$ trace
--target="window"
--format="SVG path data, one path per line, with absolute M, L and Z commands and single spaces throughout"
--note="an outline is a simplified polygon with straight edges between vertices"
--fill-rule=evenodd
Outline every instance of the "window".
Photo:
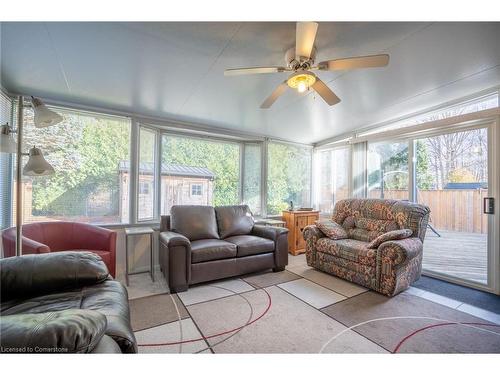
M 457 104 L 451 105 L 421 114 L 390 123 L 389 125 L 381 126 L 358 133 L 357 136 L 366 136 L 383 132 L 420 124 L 466 114 L 499 107 L 499 96 L 498 91 L 490 94 L 463 101 Z
M 332 213 L 335 203 L 339 200 L 349 198 L 349 181 L 350 159 L 350 147 L 342 147 L 319 152 L 317 170 L 318 174 L 317 179 L 317 197 L 318 207 L 321 213 Z
M 243 185 L 242 189 L 243 193 L 243 203 L 248 205 L 254 215 L 262 215 L 261 202 L 261 172 L 262 166 L 261 161 L 262 157 L 261 156 L 262 148 L 260 144 L 244 144 L 244 155 Z
M 13 187 L 12 185 L 13 161 L 14 159 L 12 154 L 0 153 L 0 230 L 4 229 L 12 225 L 12 212 L 13 208 L 12 191 Z M 8 122 L 11 126 L 11 117 L 12 103 L 10 99 L 2 93 L 0 91 L 0 125 L 4 125 Z
M 139 185 L 139 194 L 145 195 L 149 195 L 150 193 L 150 189 L 151 183 L 149 182 L 140 182 Z
M 128 215 L 123 215 L 123 197 L 128 196 L 128 181 L 124 176 L 124 166 L 128 167 L 130 154 L 130 122 L 127 118 L 56 108 L 55 110 L 64 117 L 63 123 L 46 128 L 34 128 L 32 108 L 24 108 L 24 151 L 35 145 L 41 149 L 47 160 L 55 169 L 55 175 L 39 177 L 32 177 L 23 176 L 22 184 L 23 196 L 23 212 L 24 222 L 32 222 L 54 220 L 64 220 L 86 222 L 100 224 L 128 223 Z M 24 158 L 24 164 L 28 159 Z
M 367 164 L 368 198 L 374 198 L 397 199 L 409 199 L 409 190 L 408 185 L 409 181 L 408 166 L 408 142 L 380 142 L 372 143 L 368 143 Z
M 202 196 L 202 185 L 200 184 L 192 184 L 191 187 L 191 195 L 194 196 Z
M 208 140 L 194 137 L 163 134 L 162 139 L 161 214 L 169 214 L 172 206 L 193 204 L 202 205 L 226 205 L 239 204 L 240 200 L 239 192 L 240 180 L 240 144 L 231 142 Z M 192 185 L 199 185 L 201 189 L 200 194 L 193 194 Z
M 155 217 L 155 190 L 156 182 L 155 178 L 156 142 L 156 131 L 145 128 L 141 126 L 139 132 L 139 146 L 138 191 L 137 220 L 142 221 L 153 220 Z
M 309 207 L 311 203 L 310 199 L 311 193 L 311 162 L 312 158 L 311 149 L 290 144 L 270 142 L 268 145 L 268 172 L 267 181 L 268 185 L 267 198 L 267 215 L 277 215 L 289 207 L 290 202 L 293 202 L 294 207 Z

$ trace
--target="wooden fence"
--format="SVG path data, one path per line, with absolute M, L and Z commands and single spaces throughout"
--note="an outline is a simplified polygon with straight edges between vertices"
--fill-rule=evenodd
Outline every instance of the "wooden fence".
M 483 214 L 483 198 L 488 195 L 488 189 L 466 189 L 462 190 L 418 190 L 418 203 L 426 205 L 431 209 L 430 224 L 437 229 L 475 233 L 487 233 L 487 223 L 488 215 Z M 408 190 L 385 190 L 384 192 L 384 198 L 389 199 L 408 199 Z M 370 190 L 369 197 L 376 198 L 380 198 L 380 189 Z

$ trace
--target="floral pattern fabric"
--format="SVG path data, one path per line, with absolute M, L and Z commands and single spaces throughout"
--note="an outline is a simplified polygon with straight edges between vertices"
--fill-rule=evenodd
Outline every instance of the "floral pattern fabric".
M 331 220 L 324 220 L 322 221 L 316 221 L 316 225 L 319 230 L 325 235 L 329 238 L 334 240 L 345 239 L 349 237 L 345 229 L 339 224 Z
M 421 273 L 423 244 L 430 211 L 427 206 L 394 200 L 372 199 L 348 199 L 337 202 L 332 217 L 333 221 L 343 226 L 349 238 L 340 240 L 333 240 L 328 238 L 314 225 L 306 227 L 304 231 L 304 237 L 306 241 L 306 257 L 308 265 L 372 289 L 388 296 L 392 296 L 408 288 L 410 284 L 419 278 Z M 370 249 L 369 242 L 393 230 L 397 230 L 402 235 L 401 229 L 406 234 L 410 233 L 408 238 L 388 240 L 388 235 L 376 248 Z
M 384 242 L 392 240 L 398 240 L 407 238 L 411 236 L 413 232 L 409 229 L 401 229 L 399 230 L 393 230 L 382 234 L 373 240 L 368 244 L 368 248 L 372 249 L 376 249 L 377 248 Z
M 361 264 L 369 265 L 374 267 L 376 264 L 376 251 L 372 249 L 367 249 L 367 243 L 365 242 L 352 239 L 334 240 L 327 238 L 322 238 L 317 241 L 316 247 L 316 251 L 332 255 L 336 257 L 344 259 Z

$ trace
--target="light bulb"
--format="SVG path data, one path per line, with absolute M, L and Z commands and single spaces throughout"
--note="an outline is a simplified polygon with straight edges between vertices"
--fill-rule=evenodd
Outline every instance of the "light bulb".
M 306 83 L 304 81 L 300 81 L 297 86 L 297 89 L 299 93 L 302 93 L 306 91 L 307 87 Z

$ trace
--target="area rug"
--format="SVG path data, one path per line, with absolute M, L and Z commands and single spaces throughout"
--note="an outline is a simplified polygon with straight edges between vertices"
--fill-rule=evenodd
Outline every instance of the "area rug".
M 500 327 L 489 322 L 419 297 L 403 293 L 391 298 L 386 297 L 374 292 L 368 292 L 322 309 L 324 313 L 347 327 L 355 327 L 351 329 L 393 353 L 397 347 L 399 352 L 418 353 L 500 353 Z M 406 338 L 404 345 L 397 346 Z
M 178 320 L 178 316 L 176 306 L 182 319 L 187 318 L 188 314 L 184 306 L 177 295 L 161 294 L 130 300 L 129 304 L 130 308 L 132 329 L 135 331 L 143 330 L 172 322 Z
M 395 353 L 500 353 L 500 327 L 465 313 L 408 293 L 403 293 L 391 298 L 363 289 L 358 290 L 356 295 L 352 295 L 354 289 L 341 280 L 315 270 L 294 268 L 292 272 L 274 273 L 270 272 L 247 277 L 214 282 L 192 287 L 175 299 L 181 315 L 180 323 L 170 295 L 159 295 L 131 301 L 132 319 L 138 342 L 140 352 L 171 353 Z
M 500 314 L 500 296 L 459 285 L 453 284 L 448 282 L 425 276 L 423 276 L 412 286 L 425 290 L 472 305 L 497 314 Z

